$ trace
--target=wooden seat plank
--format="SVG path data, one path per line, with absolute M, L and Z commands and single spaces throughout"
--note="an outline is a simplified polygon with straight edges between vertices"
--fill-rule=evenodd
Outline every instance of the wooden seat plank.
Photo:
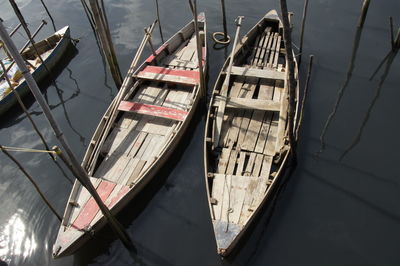
M 285 72 L 281 72 L 276 70 L 268 69 L 259 69 L 251 67 L 243 67 L 233 66 L 232 69 L 231 75 L 243 76 L 248 77 L 252 77 L 264 79 L 281 80 L 285 80 L 286 76 Z
M 179 121 L 184 121 L 188 113 L 188 112 L 185 111 L 172 108 L 165 107 L 147 104 L 139 103 L 137 102 L 121 101 L 120 106 L 119 104 L 118 110 L 123 111 L 132 112 L 141 114 L 154 116 L 159 117 L 176 120 Z
M 226 108 L 245 109 L 253 110 L 268 111 L 273 111 L 277 112 L 280 111 L 281 107 L 281 102 L 277 101 L 270 100 L 256 99 L 238 98 L 234 98 L 228 97 L 226 100 Z M 218 106 L 220 100 L 222 100 L 222 97 L 218 96 L 214 98 L 216 99 L 213 103 L 214 106 Z
M 181 84 L 188 85 L 195 85 L 199 84 L 200 76 L 199 71 L 193 70 L 186 70 L 167 68 L 155 66 L 147 66 L 135 76 L 138 78 L 152 80 Z

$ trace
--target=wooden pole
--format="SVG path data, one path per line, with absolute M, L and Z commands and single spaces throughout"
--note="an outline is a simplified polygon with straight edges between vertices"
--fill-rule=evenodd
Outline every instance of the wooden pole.
M 203 65 L 202 44 L 200 39 L 200 35 L 198 25 L 197 0 L 194 0 L 193 4 L 192 2 L 193 1 L 189 0 L 189 4 L 191 8 L 194 19 L 194 27 L 196 36 L 197 50 L 197 55 L 199 64 L 200 84 L 200 96 L 205 97 L 207 93 L 206 88 L 204 72 Z
M 308 4 L 309 0 L 305 0 L 304 5 L 302 18 L 301 27 L 300 43 L 299 50 L 298 65 L 302 64 L 301 63 L 302 54 L 303 50 L 303 46 L 304 34 L 305 25 L 307 14 Z
M 223 19 L 223 25 L 224 35 L 224 39 L 223 39 L 224 41 L 228 41 L 227 27 L 226 18 L 225 1 L 226 0 L 221 0 L 221 4 Z
M 93 13 L 93 17 L 96 25 L 96 31 L 99 37 L 101 43 L 112 75 L 117 88 L 120 89 L 123 80 L 115 53 L 115 51 L 111 39 L 110 32 L 106 29 L 109 29 L 105 22 L 104 17 L 101 12 L 101 10 L 98 4 L 97 0 L 88 0 Z
M 392 50 L 394 50 L 394 34 L 393 23 L 393 19 L 391 15 L 389 18 L 390 32 L 391 42 Z
M 286 0 L 280 0 L 281 11 L 282 15 L 283 31 L 284 42 L 285 44 L 287 71 L 288 71 L 288 82 L 287 80 L 289 102 L 288 119 L 288 128 L 289 142 L 293 156 L 294 160 L 296 160 L 296 142 L 294 128 L 295 105 L 296 89 L 295 71 L 294 70 L 295 64 L 293 54 L 291 33 L 292 29 L 290 25 L 288 12 Z
M 396 39 L 395 37 L 394 45 L 395 51 L 399 50 L 400 48 L 400 27 L 397 32 Z
M 62 219 L 55 209 L 47 199 L 40 189 L 32 177 L 23 167 L 16 159 L 16 158 L 11 155 L 6 149 L 4 149 L 2 145 L 0 145 L 0 149 L 7 157 L 13 161 L 24 174 L 33 185 L 40 196 L 45 203 L 61 223 Z
M 46 5 L 43 0 L 40 0 L 40 1 L 42 4 L 46 12 L 52 23 L 52 24 L 54 31 L 57 31 L 54 20 L 51 15 Z
M 160 21 L 159 7 L 158 0 L 156 0 L 156 10 L 158 23 L 159 27 L 160 35 L 162 42 L 163 44 L 164 42 L 164 41 L 162 29 L 161 20 Z
M 156 52 L 153 45 L 151 38 L 151 33 L 149 33 L 147 28 L 144 28 L 145 35 L 149 36 L 147 40 L 147 41 L 149 45 L 153 55 L 156 56 Z
M 13 36 L 22 25 L 20 22 L 10 33 L 10 34 L 8 35 Z
M 301 127 L 304 115 L 304 111 L 307 98 L 308 98 L 309 88 L 309 83 L 310 81 L 313 64 L 313 60 L 314 56 L 310 54 L 309 61 L 307 76 L 304 90 L 303 95 L 300 112 L 299 118 L 296 130 L 296 140 L 298 140 L 299 136 L 299 131 Z
M 370 2 L 370 0 L 364 0 L 362 7 L 362 9 L 358 25 L 359 28 L 362 28 L 364 24 L 367 14 Z
M 56 137 L 65 151 L 72 166 L 75 170 L 77 174 L 76 177 L 79 181 L 90 193 L 98 205 L 103 214 L 107 219 L 111 227 L 128 250 L 133 250 L 134 248 L 133 244 L 128 235 L 123 228 L 113 216 L 101 199 L 89 178 L 86 172 L 80 164 L 71 149 L 65 137 L 51 113 L 50 109 L 43 97 L 33 77 L 27 68 L 22 57 L 19 53 L 15 45 L 12 41 L 4 27 L 2 19 L 0 17 L 0 36 L 9 50 L 22 73 L 32 93 L 42 109 L 54 132 Z

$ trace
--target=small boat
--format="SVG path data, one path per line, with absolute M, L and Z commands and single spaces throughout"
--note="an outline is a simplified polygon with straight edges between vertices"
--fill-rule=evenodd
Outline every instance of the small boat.
M 131 201 L 136 194 L 153 178 L 162 165 L 166 163 L 186 130 L 198 104 L 201 95 L 199 66 L 194 21 L 192 20 L 159 48 L 140 66 L 135 70 L 130 70 L 124 80 L 123 87 L 127 84 L 127 92 L 119 103 L 115 98 L 101 120 L 94 134 L 84 158 L 82 165 L 90 177 L 92 183 L 106 206 L 115 214 Z M 93 234 L 105 225 L 107 221 L 86 189 L 76 179 L 69 198 L 53 251 L 53 257 L 70 255 L 90 239 Z M 200 13 L 198 17 L 199 32 L 203 55 L 202 62 L 204 67 L 207 53 L 206 46 L 206 23 L 204 13 Z M 109 131 L 105 130 L 106 124 L 112 125 Z M 101 144 L 101 135 L 106 136 L 105 141 Z M 112 111 L 113 107 L 117 107 L 115 116 Z
M 43 40 L 35 43 L 36 48 L 40 54 L 43 61 L 42 63 L 36 53 L 35 49 L 31 46 L 24 50 L 21 54 L 24 59 L 28 62 L 28 66 L 34 79 L 39 82 L 50 75 L 46 69 L 46 68 L 51 71 L 61 59 L 70 42 L 70 31 L 69 26 L 65 26 L 65 27 L 56 32 Z M 2 60 L 6 67 L 6 68 L 10 68 L 8 74 L 13 73 L 9 76 L 15 89 L 21 97 L 25 96 L 30 90 L 26 82 L 16 64 L 13 64 L 11 58 L 7 58 Z M 4 73 L 1 73 L 0 84 L 0 115 L 1 115 L 11 108 L 17 101 L 16 97 L 9 87 L 7 82 L 3 76 Z
M 205 132 L 204 153 L 206 187 L 209 207 L 215 235 L 218 253 L 223 256 L 227 256 L 232 250 L 252 222 L 264 203 L 271 197 L 273 187 L 279 179 L 288 159 L 287 128 L 288 106 L 288 89 L 286 85 L 287 72 L 283 36 L 282 24 L 276 11 L 272 10 L 263 17 L 242 39 L 233 52 L 233 62 L 230 72 L 230 80 L 229 85 L 223 86 L 228 75 L 230 56 L 226 61 L 215 84 L 208 112 Z M 296 101 L 298 97 L 298 88 L 297 86 Z

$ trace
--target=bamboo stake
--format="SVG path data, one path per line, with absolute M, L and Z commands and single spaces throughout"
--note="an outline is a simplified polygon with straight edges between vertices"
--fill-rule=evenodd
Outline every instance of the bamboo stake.
M 151 49 L 153 55 L 156 56 L 156 52 L 153 45 L 151 37 L 151 33 L 149 33 L 147 28 L 144 28 L 145 35 L 148 35 L 149 36 L 147 41 Z
M 88 0 L 91 7 L 93 14 L 94 22 L 95 20 L 97 34 L 99 35 L 102 46 L 105 53 L 110 70 L 117 88 L 119 89 L 122 84 L 122 77 L 116 56 L 110 35 L 110 33 L 107 29 L 108 27 L 105 22 L 99 7 L 97 0 Z
M 288 80 L 287 84 L 288 88 L 289 105 L 288 116 L 288 131 L 290 148 L 293 155 L 294 160 L 296 160 L 296 142 L 294 128 L 295 103 L 295 99 L 296 93 L 295 94 L 296 87 L 296 83 L 294 69 L 295 66 L 293 54 L 291 33 L 292 29 L 290 25 L 288 12 L 286 0 L 280 0 L 281 11 L 282 15 L 283 30 L 284 44 L 285 42 L 286 59 L 288 75 Z
M 358 25 L 359 28 L 362 28 L 364 24 L 367 14 L 370 2 L 370 0 L 364 0 L 362 7 L 362 9 Z
M 299 136 L 299 131 L 301 127 L 304 115 L 304 111 L 307 98 L 308 98 L 309 88 L 309 83 L 310 81 L 313 64 L 313 60 L 314 56 L 312 55 L 310 55 L 309 60 L 310 58 L 309 62 L 307 76 L 304 90 L 303 95 L 300 112 L 299 118 L 296 130 L 296 140 L 298 140 Z
M 393 19 L 391 15 L 389 18 L 390 31 L 391 43 L 392 49 L 393 51 L 395 46 L 394 43 L 395 45 L 394 38 L 394 34 L 393 23 Z
M 224 35 L 224 39 L 222 40 L 227 41 L 228 41 L 227 27 L 226 20 L 226 15 L 225 4 L 225 0 L 221 0 L 222 13 L 223 17 L 223 25 Z
M 200 96 L 205 97 L 207 93 L 206 88 L 205 79 L 203 70 L 203 56 L 202 47 L 203 47 L 201 42 L 198 24 L 197 2 L 196 0 L 193 3 L 189 0 L 189 4 L 191 8 L 194 19 L 194 27 L 196 36 L 197 50 L 197 55 L 199 64 L 200 82 Z
M 10 33 L 10 34 L 8 35 L 13 36 L 22 25 L 20 22 Z
M 9 50 L 22 73 L 30 89 L 36 100 L 37 100 L 54 132 L 56 137 L 62 146 L 68 156 L 68 158 L 77 174 L 76 177 L 79 181 L 90 193 L 98 205 L 103 214 L 107 219 L 110 225 L 113 230 L 121 240 L 124 245 L 129 251 L 134 250 L 133 244 L 128 235 L 123 228 L 113 216 L 100 197 L 90 180 L 87 174 L 78 161 L 71 149 L 65 137 L 51 113 L 50 109 L 43 97 L 35 81 L 27 68 L 21 55 L 19 54 L 17 49 L 8 34 L 3 25 L 3 21 L 0 17 L 0 36 Z
M 303 50 L 303 46 L 304 34 L 305 25 L 307 14 L 308 4 L 309 0 L 305 0 L 304 5 L 302 18 L 301 27 L 300 43 L 299 50 L 298 65 L 302 64 L 301 63 L 302 54 Z
M 57 31 L 54 20 L 51 15 L 46 5 L 43 0 L 40 0 L 40 1 L 42 4 L 44 8 L 52 23 L 52 24 L 54 31 Z
M 159 11 L 159 7 L 158 0 L 156 0 L 156 8 L 157 18 L 159 25 L 158 23 L 159 27 L 160 35 L 162 42 L 163 44 L 164 42 L 164 41 L 162 29 L 160 17 Z
M 16 159 L 16 158 L 9 153 L 8 152 L 8 151 L 4 149 L 2 145 L 0 145 L 0 149 L 7 157 L 13 161 L 24 174 L 33 185 L 36 190 L 42 199 L 61 223 L 62 219 L 55 209 L 47 199 L 45 195 L 42 192 L 39 187 L 36 183 L 33 178 L 23 167 Z
M 396 50 L 400 49 L 400 27 L 397 32 L 396 38 L 394 44 L 395 51 L 398 51 Z

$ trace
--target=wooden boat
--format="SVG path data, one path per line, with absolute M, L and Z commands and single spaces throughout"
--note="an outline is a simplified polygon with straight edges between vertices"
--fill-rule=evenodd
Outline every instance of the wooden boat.
M 21 53 L 22 57 L 32 65 L 28 66 L 34 79 L 39 82 L 48 76 L 49 74 L 44 65 L 51 71 L 62 57 L 70 42 L 70 31 L 69 26 L 65 26 L 65 27 L 56 32 L 43 40 L 36 43 L 35 46 L 40 54 L 45 64 L 41 62 L 33 47 L 29 47 Z M 18 102 L 15 96 L 9 89 L 2 97 L 0 100 L 0 115 L 4 113 Z M 15 89 L 21 97 L 25 96 L 29 92 L 29 88 L 24 78 L 22 76 L 16 80 Z M 5 78 L 0 79 L 0 83 L 5 85 L 6 83 Z
M 199 66 L 193 20 L 166 42 L 136 70 L 129 70 L 124 82 L 129 87 L 120 104 L 113 101 L 101 120 L 99 125 L 95 132 L 84 158 L 82 166 L 87 170 L 92 182 L 103 201 L 111 210 L 114 214 L 121 210 L 155 175 L 161 166 L 166 162 L 181 138 L 193 115 L 200 98 L 200 83 Z M 106 221 L 94 200 L 80 183 L 75 181 L 64 215 L 63 219 L 53 251 L 53 257 L 70 255 L 91 238 L 92 234 L 104 226 Z M 206 30 L 205 17 L 202 12 L 198 18 L 199 31 L 203 52 L 203 64 L 205 67 L 206 43 Z M 113 126 L 109 131 L 105 133 L 106 120 Z M 113 106 L 118 106 L 116 116 L 112 115 Z M 106 136 L 105 142 L 101 145 L 101 134 Z
M 219 254 L 225 256 L 229 254 L 254 219 L 261 207 L 271 195 L 274 186 L 279 178 L 286 163 L 288 154 L 286 139 L 287 135 L 288 91 L 286 84 L 286 64 L 281 22 L 276 11 L 272 10 L 268 13 L 244 36 L 234 52 L 229 86 L 223 86 L 229 70 L 229 57 L 226 61 L 220 73 L 215 85 L 208 113 L 204 145 L 205 167 L 205 174 L 210 212 Z M 274 161 L 277 154 L 281 155 L 279 162 Z

